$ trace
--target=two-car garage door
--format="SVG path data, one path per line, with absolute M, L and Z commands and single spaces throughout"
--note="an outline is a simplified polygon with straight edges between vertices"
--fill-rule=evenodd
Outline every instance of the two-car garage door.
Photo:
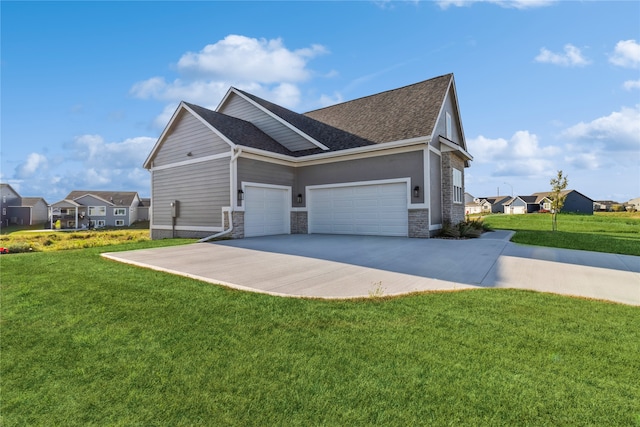
M 397 236 L 408 236 L 407 186 L 404 182 L 378 184 L 314 188 L 309 188 L 308 213 L 308 233 L 370 235 Z
M 363 185 L 309 187 L 307 204 L 308 212 L 308 233 L 398 236 L 408 236 L 407 193 L 407 182 L 394 182 Z M 247 185 L 244 190 L 245 217 L 244 226 L 245 236 L 249 237 L 290 233 L 290 217 L 291 195 L 290 188 Z

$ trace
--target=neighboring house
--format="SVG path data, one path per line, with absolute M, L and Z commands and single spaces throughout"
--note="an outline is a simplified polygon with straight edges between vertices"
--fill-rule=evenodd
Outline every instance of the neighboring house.
M 640 211 L 640 197 L 632 199 L 631 199 L 626 203 L 627 207 L 627 210 L 631 210 Z
M 512 198 L 508 196 L 490 196 L 488 197 L 482 197 L 477 199 L 477 203 L 481 208 L 481 212 L 485 214 L 492 213 L 504 213 L 504 208 L 503 204 Z
M 594 201 L 593 204 L 593 210 L 595 211 L 608 212 L 612 211 L 612 206 L 621 204 L 615 201 L 607 200 L 600 200 L 598 201 Z
M 576 190 L 563 190 L 560 194 L 565 197 L 564 204 L 560 212 L 567 213 L 593 214 L 594 201 Z M 533 194 L 539 198 L 539 201 L 545 198 L 549 199 L 549 207 L 544 207 L 545 210 L 550 210 L 551 207 L 550 202 L 551 202 L 550 197 L 553 192 L 541 192 Z
M 40 197 L 22 197 L 8 184 L 0 184 L 1 208 L 1 223 L 3 227 L 11 224 L 18 225 L 30 225 L 45 224 L 48 219 L 48 206 L 46 200 Z
M 537 195 L 533 195 L 531 196 L 516 196 L 512 198 L 507 198 L 506 202 L 503 203 L 503 212 L 506 214 L 523 214 L 536 212 L 541 209 L 541 205 Z
M 179 237 L 205 237 L 222 232 L 236 238 L 276 234 L 303 233 L 356 234 L 428 237 L 446 222 L 456 223 L 464 220 L 464 169 L 473 158 L 467 152 L 453 75 L 449 74 L 418 83 L 302 114 L 296 113 L 236 88 L 230 88 L 215 111 L 184 102 L 179 105 L 144 164 L 151 174 L 152 206 L 150 229 L 153 238 Z
M 60 220 L 61 229 L 76 229 L 99 228 L 107 226 L 129 226 L 138 220 L 138 210 L 140 203 L 140 198 L 137 192 L 99 191 L 73 191 L 62 200 L 51 205 L 50 209 L 51 227 L 55 227 L 56 222 Z
M 140 203 L 138 207 L 138 216 L 137 220 L 140 221 L 148 221 L 150 218 L 151 199 L 149 198 L 141 198 Z

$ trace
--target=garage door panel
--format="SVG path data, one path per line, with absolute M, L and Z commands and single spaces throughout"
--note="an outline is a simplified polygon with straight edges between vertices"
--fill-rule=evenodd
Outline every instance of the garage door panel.
M 279 234 L 287 234 L 290 232 L 288 203 L 288 191 L 284 189 L 264 187 L 248 186 L 245 187 L 245 210 L 244 229 L 246 237 L 250 237 Z
M 407 236 L 408 232 L 407 197 L 407 184 L 403 183 L 377 184 L 328 188 L 310 189 L 309 212 L 309 233 L 347 234 Z

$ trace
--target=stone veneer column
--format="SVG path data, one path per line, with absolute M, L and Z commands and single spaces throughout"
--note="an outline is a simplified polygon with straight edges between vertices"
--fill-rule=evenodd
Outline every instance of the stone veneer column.
M 233 229 L 231 233 L 231 237 L 235 239 L 238 238 L 244 238 L 244 211 L 233 211 L 232 214 Z
M 408 209 L 408 237 L 413 238 L 430 238 L 429 223 L 429 209 Z
M 291 234 L 308 234 L 308 213 L 305 211 L 291 211 Z
M 459 157 L 450 152 L 442 152 L 441 161 L 442 159 L 442 190 L 443 198 L 442 202 L 443 216 L 443 222 L 453 224 L 457 224 L 465 220 L 464 201 L 464 197 L 462 203 L 453 203 L 453 175 L 452 171 L 454 168 L 460 170 L 463 175 L 463 195 L 464 193 L 464 161 Z

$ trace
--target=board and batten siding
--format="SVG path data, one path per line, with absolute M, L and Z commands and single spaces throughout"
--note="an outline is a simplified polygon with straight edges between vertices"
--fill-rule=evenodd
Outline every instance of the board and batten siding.
M 252 123 L 262 131 L 291 151 L 296 151 L 317 148 L 317 146 L 301 136 L 274 118 L 246 100 L 235 94 L 232 94 L 223 107 L 220 112 Z
M 187 111 L 182 111 L 155 156 L 153 163 L 154 167 L 162 166 L 178 162 L 219 154 L 230 151 L 230 146 L 197 118 Z M 187 153 L 191 153 L 190 157 Z
M 170 202 L 179 201 L 178 217 L 176 219 L 176 226 L 210 227 L 222 227 L 222 208 L 230 206 L 230 176 L 229 158 L 217 159 L 152 171 L 152 225 L 172 225 L 171 209 Z
M 452 135 L 449 139 L 459 145 L 462 143 L 462 130 L 460 122 L 453 99 L 453 90 L 450 88 L 444 103 L 444 107 L 434 129 L 434 137 L 431 142 L 431 145 L 439 149 L 440 144 L 437 137 L 440 136 L 446 137 L 446 113 L 450 114 L 452 122 L 451 127 Z

